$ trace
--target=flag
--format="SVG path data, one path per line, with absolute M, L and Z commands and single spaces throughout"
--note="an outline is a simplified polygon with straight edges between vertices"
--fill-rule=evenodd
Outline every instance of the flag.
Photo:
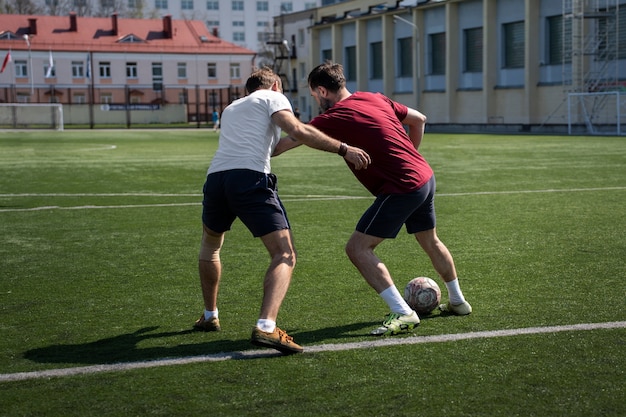
M 2 66 L 0 70 L 0 73 L 3 73 L 5 70 L 8 63 L 12 61 L 11 55 L 11 51 L 9 50 L 6 55 L 3 61 Z
M 49 62 L 47 72 L 45 76 L 45 78 L 49 78 L 53 76 L 52 72 L 54 67 L 54 64 L 52 54 L 50 50 L 49 55 Z
M 88 53 L 87 56 L 86 72 L 86 76 L 89 80 L 91 77 L 91 62 L 90 53 Z

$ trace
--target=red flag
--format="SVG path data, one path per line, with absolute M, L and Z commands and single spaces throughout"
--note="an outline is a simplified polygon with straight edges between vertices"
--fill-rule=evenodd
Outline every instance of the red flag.
M 3 62 L 2 66 L 0 70 L 0 73 L 3 73 L 8 63 L 11 62 L 11 53 L 9 50 L 6 55 Z

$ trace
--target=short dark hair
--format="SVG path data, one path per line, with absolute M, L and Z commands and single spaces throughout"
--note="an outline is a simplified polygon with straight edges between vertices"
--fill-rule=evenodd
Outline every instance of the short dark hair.
M 266 66 L 259 69 L 253 71 L 249 78 L 247 80 L 245 87 L 248 94 L 249 94 L 259 89 L 267 89 L 271 87 L 274 82 L 278 81 L 282 84 L 280 77 L 269 67 Z
M 336 92 L 345 87 L 346 81 L 343 70 L 343 65 L 329 61 L 325 61 L 324 63 L 317 66 L 311 71 L 308 77 L 308 83 L 310 88 L 323 87 L 332 92 Z

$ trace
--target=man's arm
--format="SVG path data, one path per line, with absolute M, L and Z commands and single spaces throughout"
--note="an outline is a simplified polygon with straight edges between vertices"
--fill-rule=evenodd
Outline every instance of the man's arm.
M 355 169 L 366 169 L 371 162 L 370 156 L 362 149 L 350 146 L 338 140 L 332 138 L 309 124 L 304 124 L 295 117 L 291 111 L 287 110 L 275 112 L 272 116 L 273 121 L 285 132 L 300 143 L 304 144 L 312 148 L 338 154 L 354 165 Z M 281 142 L 286 141 L 292 141 L 289 137 L 281 139 Z M 275 150 L 273 155 L 277 155 Z M 290 147 L 298 146 L 297 144 Z
M 426 121 L 427 119 L 425 115 L 418 111 L 412 108 L 408 108 L 408 112 L 405 118 L 402 123 L 409 126 L 409 137 L 414 145 L 417 150 L 421 143 L 424 133 Z
M 272 157 L 277 156 L 287 151 L 296 147 L 301 146 L 299 145 L 303 144 L 296 139 L 290 136 L 286 136 L 281 138 L 274 151 Z

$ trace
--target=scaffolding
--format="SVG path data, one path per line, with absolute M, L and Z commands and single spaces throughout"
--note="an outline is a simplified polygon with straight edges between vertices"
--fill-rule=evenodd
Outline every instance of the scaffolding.
M 621 127 L 626 98 L 621 92 L 622 88 L 619 81 L 619 0 L 563 0 L 563 78 L 564 94 L 567 100 L 568 133 L 571 134 L 573 125 L 583 125 L 588 134 L 622 134 Z

